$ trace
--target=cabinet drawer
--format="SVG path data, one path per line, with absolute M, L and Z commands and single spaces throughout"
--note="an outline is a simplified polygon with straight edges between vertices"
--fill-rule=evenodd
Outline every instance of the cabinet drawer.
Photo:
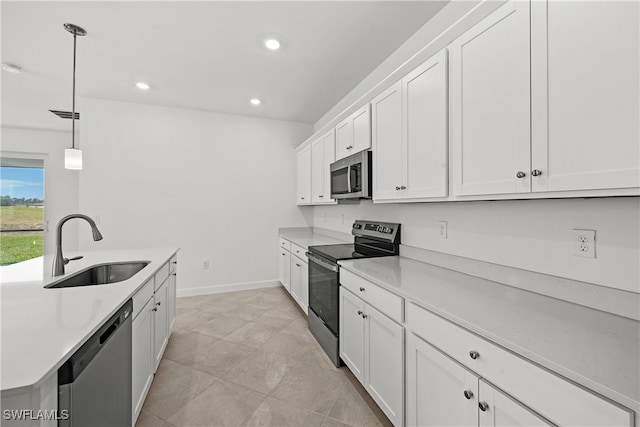
M 174 254 L 171 259 L 169 263 L 169 268 L 170 272 L 174 272 L 176 270 L 177 266 L 177 254 Z
M 280 247 L 285 249 L 288 251 L 292 250 L 291 249 L 291 242 L 281 237 L 279 239 L 279 245 Z
M 402 323 L 403 319 L 403 308 L 404 304 L 403 298 L 396 295 L 356 275 L 344 269 L 340 269 L 340 284 L 365 301 L 397 322 Z
M 167 262 L 156 272 L 155 277 L 155 290 L 159 289 L 160 287 L 164 282 L 168 278 L 170 269 L 170 264 L 171 263 Z
M 132 298 L 133 300 L 133 315 L 132 319 L 135 319 L 147 302 L 153 297 L 154 291 L 154 278 L 152 277 L 136 292 Z
M 513 396 L 557 425 L 604 426 L 632 426 L 633 416 L 630 411 L 606 400 L 561 377 L 498 346 L 410 302 L 407 308 L 407 327 L 414 333 L 467 367 Z M 471 352 L 476 352 L 475 358 L 471 358 Z
M 292 254 L 306 261 L 307 258 L 305 254 L 306 254 L 306 249 L 303 247 L 293 243 L 291 243 L 291 248 L 290 250 Z

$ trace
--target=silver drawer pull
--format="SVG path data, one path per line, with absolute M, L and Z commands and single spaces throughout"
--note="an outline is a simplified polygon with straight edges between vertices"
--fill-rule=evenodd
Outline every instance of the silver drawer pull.
M 160 306 L 161 304 L 161 302 L 157 302 L 156 305 L 156 306 Z
M 472 399 L 474 395 L 472 391 L 470 390 L 465 390 L 463 393 L 466 399 Z
M 152 310 L 152 311 L 157 312 L 158 311 L 157 307 L 154 307 Z
M 469 354 L 470 358 L 474 360 L 478 359 L 480 355 L 479 354 L 477 351 L 470 351 Z
M 359 289 L 362 293 L 363 291 L 364 293 L 365 289 L 364 287 L 360 287 Z
M 526 173 L 522 171 L 518 171 L 516 175 L 516 177 L 520 179 L 525 177 L 526 175 Z
M 533 169 L 535 170 L 532 170 L 531 175 L 532 173 L 532 176 L 536 177 L 542 175 L 542 171 L 537 169 Z
M 360 316 L 364 313 L 360 310 L 357 311 L 358 315 L 360 315 Z
M 479 409 L 484 412 L 486 412 L 489 408 L 489 404 L 485 402 L 480 402 L 479 405 Z

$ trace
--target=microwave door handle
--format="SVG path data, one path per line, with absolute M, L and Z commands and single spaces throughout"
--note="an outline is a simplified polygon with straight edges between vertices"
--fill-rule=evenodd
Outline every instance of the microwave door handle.
M 352 192 L 351 181 L 351 165 L 347 166 L 347 183 L 348 193 L 350 193 Z

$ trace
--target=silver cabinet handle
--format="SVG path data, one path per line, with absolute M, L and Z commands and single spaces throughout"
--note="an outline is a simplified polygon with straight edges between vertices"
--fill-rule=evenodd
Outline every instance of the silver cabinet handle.
M 160 306 L 161 304 L 161 302 L 157 302 L 156 305 L 156 306 Z
M 284 253 L 280 254 L 283 256 L 286 256 L 286 254 Z
M 302 266 L 300 264 L 296 263 L 296 266 L 298 267 Z
M 173 273 L 170 275 L 174 276 L 177 276 L 177 273 Z
M 465 398 L 470 400 L 471 399 L 472 399 L 474 395 L 472 391 L 470 390 L 464 390 L 463 395 L 464 393 Z
M 469 354 L 470 358 L 474 360 L 478 359 L 480 355 L 479 354 L 477 351 L 470 351 Z
M 481 411 L 486 412 L 489 408 L 489 404 L 485 402 L 479 402 L 479 408 Z
M 535 177 L 542 175 L 542 171 L 537 169 L 533 169 L 535 170 L 532 170 L 531 175 L 533 176 L 537 176 Z
M 364 319 L 368 317 L 366 314 L 362 314 L 362 318 Z
M 399 188 L 401 187 L 397 186 L 395 187 L 396 191 L 399 191 L 401 189 Z
M 401 186 L 400 189 L 402 190 L 406 189 L 406 186 Z
M 301 197 L 301 200 L 304 200 L 305 198 L 306 197 Z
M 157 307 L 154 307 L 152 310 L 152 311 L 157 312 L 158 311 Z
M 317 196 L 320 198 L 321 198 L 325 197 L 322 195 Z
M 360 287 L 359 289 L 362 293 L 363 291 L 364 293 L 365 289 L 364 287 Z
M 516 175 L 516 177 L 520 179 L 525 177 L 526 175 L 526 173 L 522 171 L 518 171 Z
M 362 316 L 363 312 L 360 310 L 357 311 L 358 315 Z

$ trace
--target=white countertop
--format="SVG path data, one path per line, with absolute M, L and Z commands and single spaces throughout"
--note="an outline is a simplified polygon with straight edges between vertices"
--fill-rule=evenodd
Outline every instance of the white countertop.
M 640 322 L 553 298 L 402 257 L 384 257 L 367 259 L 340 261 L 342 267 L 451 321 L 493 342 L 636 411 L 640 411 Z
M 350 240 L 344 240 L 332 237 L 319 233 L 307 228 L 282 228 L 278 230 L 280 236 L 285 239 L 300 246 L 307 248 L 310 246 L 336 244 L 353 243 L 353 238 Z
M 55 289 L 44 289 L 45 285 L 54 281 L 51 277 L 39 280 L 4 282 L 0 284 L 1 314 L 1 378 L 0 387 L 3 393 L 26 387 L 37 387 L 53 373 L 166 262 L 177 252 L 178 248 L 154 248 L 148 249 L 101 251 L 87 251 L 64 254 L 68 257 L 83 255 L 84 259 L 70 262 L 66 267 L 66 276 L 95 264 L 124 261 L 151 261 L 148 265 L 130 279 L 113 284 Z M 58 276 L 56 281 L 65 276 Z

